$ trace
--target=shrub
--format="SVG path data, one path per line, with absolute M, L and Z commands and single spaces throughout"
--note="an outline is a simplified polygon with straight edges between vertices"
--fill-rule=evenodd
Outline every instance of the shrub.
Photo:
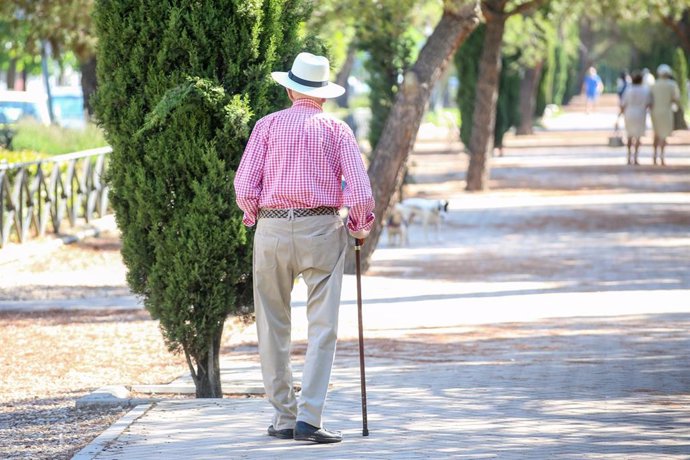
M 33 162 L 47 157 L 47 155 L 28 150 L 9 150 L 0 148 L 0 163 L 5 163 L 9 164 L 20 163 Z
M 169 349 L 184 353 L 196 386 L 197 397 L 221 397 L 219 362 L 220 341 L 225 317 L 247 310 L 252 304 L 251 235 L 242 224 L 242 213 L 235 203 L 232 183 L 250 128 L 257 118 L 287 103 L 285 91 L 270 81 L 269 71 L 288 67 L 301 43 L 296 31 L 306 14 L 300 0 L 257 0 L 241 2 L 181 0 L 162 8 L 157 0 L 116 0 L 96 3 L 95 21 L 99 39 L 98 74 L 101 83 L 95 98 L 95 108 L 112 148 L 110 171 L 111 198 L 123 239 L 123 258 L 128 268 L 128 284 L 158 321 Z

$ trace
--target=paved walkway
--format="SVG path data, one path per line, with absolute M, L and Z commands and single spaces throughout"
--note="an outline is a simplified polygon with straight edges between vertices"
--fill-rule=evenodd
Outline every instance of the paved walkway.
M 327 426 L 343 430 L 346 441 L 335 446 L 316 446 L 271 439 L 264 434 L 272 412 L 263 398 L 232 398 L 204 401 L 166 401 L 141 409 L 123 432 L 105 433 L 106 446 L 98 441 L 77 458 L 117 459 L 314 458 L 686 458 L 690 450 L 690 420 L 686 412 L 690 401 L 689 289 L 680 290 L 526 294 L 488 293 L 484 296 L 469 295 L 461 284 L 365 278 L 364 289 L 369 293 L 366 305 L 369 438 L 361 438 L 355 299 L 346 294 L 341 315 L 341 340 L 325 418 Z M 224 361 L 225 381 L 257 382 L 259 373 L 250 329 L 244 339 L 248 341 Z M 303 301 L 295 301 L 296 337 L 304 338 Z M 352 292 L 352 278 L 348 276 L 346 292 Z
M 687 147 L 671 147 L 668 168 L 626 167 L 620 149 L 518 149 L 495 161 L 492 175 L 498 191 L 480 195 L 450 194 L 451 211 L 439 241 L 425 242 L 418 227 L 412 226 L 409 248 L 387 247 L 384 235 L 369 273 L 363 280 L 370 437 L 361 437 L 356 301 L 353 276 L 346 276 L 340 319 L 340 338 L 324 425 L 345 432 L 343 444 L 321 446 L 274 439 L 264 434 L 272 411 L 262 397 L 227 397 L 221 400 L 174 400 L 137 407 L 74 458 L 79 459 L 269 459 L 273 458 L 386 459 L 412 458 L 591 459 L 690 459 L 690 265 L 690 153 Z M 254 330 L 251 326 L 222 360 L 224 385 L 260 386 Z M 295 369 L 298 377 L 305 348 L 305 288 L 298 283 L 293 299 Z M 452 167 L 458 157 L 428 155 L 424 160 L 436 162 L 446 185 L 458 180 Z M 419 177 L 418 187 L 438 182 L 438 177 Z

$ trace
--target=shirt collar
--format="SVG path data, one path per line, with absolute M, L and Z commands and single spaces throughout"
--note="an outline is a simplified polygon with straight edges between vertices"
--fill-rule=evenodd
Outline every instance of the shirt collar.
M 297 107 L 301 108 L 305 108 L 318 109 L 316 110 L 321 111 L 323 110 L 321 105 L 309 99 L 299 99 L 295 101 L 294 100 L 292 107 L 297 108 Z

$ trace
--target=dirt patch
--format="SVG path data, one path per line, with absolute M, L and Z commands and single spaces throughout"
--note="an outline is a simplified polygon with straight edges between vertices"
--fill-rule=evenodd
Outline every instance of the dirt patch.
M 562 231 L 583 232 L 617 232 L 643 229 L 649 227 L 669 227 L 674 226 L 687 227 L 690 223 L 690 207 L 687 213 L 679 212 L 679 209 L 657 211 L 646 214 L 618 213 L 610 210 L 582 209 L 576 213 L 562 214 L 555 212 L 553 214 L 534 217 L 527 221 L 518 221 L 498 223 L 494 226 L 513 232 L 520 233 L 539 231 L 546 229 L 557 229 Z
M 48 311 L 32 313 L 0 313 L 0 334 L 3 338 L 3 345 L 0 349 L 0 366 L 5 377 L 0 382 L 0 448 L 0 458 L 67 459 L 102 432 L 125 412 L 121 409 L 76 410 L 75 405 L 77 399 L 104 385 L 160 384 L 169 382 L 189 371 L 184 358 L 169 352 L 160 333 L 158 321 L 152 320 L 148 312 L 143 310 L 101 310 L 97 311 Z M 224 337 L 224 347 L 230 346 L 232 334 L 242 329 L 236 320 L 228 320 Z
M 39 300 L 76 299 L 90 297 L 102 297 L 125 296 L 130 294 L 126 281 L 126 269 L 120 254 L 121 242 L 118 232 L 107 231 L 95 238 L 88 238 L 79 242 L 62 246 L 52 250 L 48 249 L 36 255 L 0 265 L 0 300 Z
M 457 281 L 481 281 L 498 276 L 512 276 L 518 278 L 524 277 L 526 273 L 531 277 L 550 277 L 566 269 L 568 265 L 562 260 L 546 260 L 541 257 L 511 257 L 501 253 L 498 247 L 496 252 L 480 251 L 474 251 L 470 254 L 464 255 L 441 256 L 436 255 L 432 258 L 420 258 L 412 260 L 396 260 L 378 261 L 370 267 L 366 274 L 370 276 L 403 277 L 418 279 Z

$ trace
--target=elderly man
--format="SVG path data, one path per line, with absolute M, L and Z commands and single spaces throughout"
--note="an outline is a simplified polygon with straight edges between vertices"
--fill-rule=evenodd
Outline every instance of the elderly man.
M 322 106 L 327 99 L 341 96 L 345 89 L 329 81 L 329 63 L 325 57 L 300 52 L 289 72 L 272 72 L 273 79 L 285 87 L 292 104 L 290 108 L 270 114 L 257 122 L 248 142 L 234 181 L 237 203 L 244 212 L 244 224 L 256 227 L 253 261 L 254 299 L 261 366 L 266 393 L 276 412 L 267 433 L 273 437 L 320 443 L 341 442 L 341 433 L 327 430 L 322 426 L 322 415 L 335 352 L 340 297 L 348 231 L 354 238 L 365 239 L 374 223 L 374 202 L 369 181 L 355 137 L 347 124 L 323 113 Z M 295 278 L 301 274 L 308 287 L 307 315 L 308 323 L 308 345 L 302 377 L 302 388 L 299 400 L 295 396 L 290 362 L 291 324 L 290 296 Z M 343 205 L 349 209 L 346 228 L 338 212 Z

